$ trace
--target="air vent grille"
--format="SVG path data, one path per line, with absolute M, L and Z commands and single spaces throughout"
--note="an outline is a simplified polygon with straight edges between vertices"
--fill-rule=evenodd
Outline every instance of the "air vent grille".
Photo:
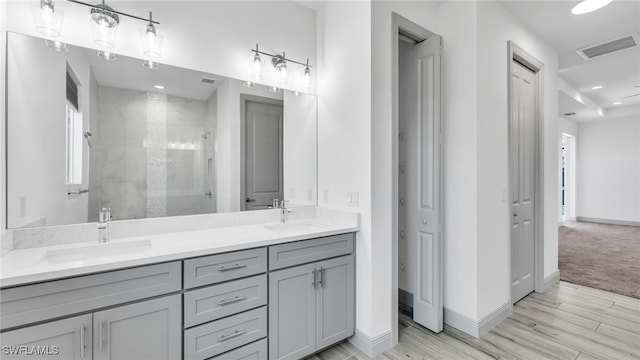
M 606 55 L 626 49 L 638 46 L 638 33 L 633 33 L 614 40 L 609 41 L 577 50 L 578 55 L 579 55 L 585 60 L 589 60 Z
M 211 78 L 203 77 L 202 79 L 201 77 L 201 82 L 208 84 L 214 84 L 216 80 Z

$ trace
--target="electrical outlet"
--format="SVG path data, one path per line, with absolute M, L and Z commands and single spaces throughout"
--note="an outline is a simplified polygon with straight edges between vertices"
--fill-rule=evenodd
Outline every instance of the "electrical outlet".
M 294 200 L 295 198 L 295 188 L 291 187 L 290 189 L 289 187 L 289 198 L 290 200 Z
M 348 191 L 347 194 L 347 206 L 354 207 L 358 207 L 359 201 L 359 192 L 357 191 Z
M 329 190 L 327 189 L 323 189 L 323 203 L 327 204 L 329 201 Z
M 20 217 L 25 217 L 27 212 L 26 205 L 26 196 L 20 196 L 19 201 L 19 209 Z

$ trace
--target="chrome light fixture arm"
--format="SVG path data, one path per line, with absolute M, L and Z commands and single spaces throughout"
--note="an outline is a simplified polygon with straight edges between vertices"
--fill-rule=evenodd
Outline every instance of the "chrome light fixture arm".
M 148 19 L 118 11 L 111 8 L 106 5 L 104 0 L 102 0 L 102 4 L 100 5 L 91 4 L 76 0 L 67 0 L 67 1 L 81 5 L 89 7 L 93 9 L 100 9 L 104 11 L 109 12 L 116 14 L 143 21 L 147 23 L 159 25 L 160 23 L 150 18 Z

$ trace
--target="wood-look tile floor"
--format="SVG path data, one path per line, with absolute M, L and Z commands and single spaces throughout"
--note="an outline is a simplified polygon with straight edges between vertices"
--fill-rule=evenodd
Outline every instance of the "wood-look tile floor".
M 443 332 L 436 334 L 420 326 L 404 315 L 400 316 L 398 345 L 376 358 L 377 360 L 432 359 L 576 359 L 581 360 L 604 359 L 640 359 L 640 300 L 566 282 L 560 282 L 543 294 L 533 293 L 516 304 L 512 315 L 479 340 L 446 325 Z M 348 342 L 343 342 L 307 359 L 310 360 L 363 360 L 370 359 Z

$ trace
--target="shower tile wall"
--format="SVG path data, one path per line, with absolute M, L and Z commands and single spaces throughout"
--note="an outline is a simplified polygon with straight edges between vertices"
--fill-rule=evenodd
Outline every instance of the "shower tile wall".
M 164 95 L 156 96 L 151 93 L 101 86 L 98 92 L 98 120 L 90 126 L 96 142 L 91 151 L 90 180 L 90 204 L 97 204 L 97 208 L 89 210 L 89 221 L 95 221 L 97 210 L 102 207 L 111 207 L 114 220 L 203 213 L 204 173 L 205 162 L 203 152 L 206 112 L 206 102 Z M 157 134 L 166 135 L 165 149 L 161 149 L 162 143 L 150 144 L 155 141 L 165 142 L 164 138 L 158 138 Z M 157 179 L 153 176 L 166 176 L 166 179 Z M 149 127 L 155 130 L 147 135 Z M 148 175 L 148 169 L 153 169 L 152 174 Z

